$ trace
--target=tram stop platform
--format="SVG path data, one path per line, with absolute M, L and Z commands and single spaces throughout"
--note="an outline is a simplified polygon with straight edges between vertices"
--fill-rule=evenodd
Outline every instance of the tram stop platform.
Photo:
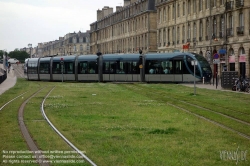
M 0 95 L 4 93 L 6 91 L 11 88 L 16 84 L 17 78 L 15 75 L 14 70 L 10 70 L 10 71 L 11 72 L 7 73 L 7 77 L 0 85 Z M 0 64 L 0 68 L 4 69 L 3 68 L 3 64 Z M 1 72 L 0 74 L 2 74 Z

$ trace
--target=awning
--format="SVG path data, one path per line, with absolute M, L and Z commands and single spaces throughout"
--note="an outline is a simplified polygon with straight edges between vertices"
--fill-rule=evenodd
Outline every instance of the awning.
M 235 63 L 235 56 L 229 56 L 229 63 Z
M 243 54 L 239 56 L 239 62 L 246 62 L 246 58 L 245 54 Z

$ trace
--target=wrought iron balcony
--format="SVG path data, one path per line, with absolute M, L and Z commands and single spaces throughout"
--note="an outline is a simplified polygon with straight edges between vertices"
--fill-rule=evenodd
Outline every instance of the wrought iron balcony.
M 241 26 L 236 28 L 237 30 L 237 35 L 244 35 L 244 26 Z
M 233 36 L 233 29 L 231 28 L 227 28 L 227 36 Z
M 226 11 L 231 10 L 233 10 L 233 1 L 229 1 L 231 2 L 226 2 L 226 8 L 225 6 L 226 10 Z
M 235 1 L 236 5 L 235 3 L 236 8 L 240 8 L 244 7 L 244 0 L 237 0 Z

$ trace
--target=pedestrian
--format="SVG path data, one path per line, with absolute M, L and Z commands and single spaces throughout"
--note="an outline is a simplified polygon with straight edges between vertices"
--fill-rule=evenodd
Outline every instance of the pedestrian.
M 9 61 L 8 66 L 8 74 L 9 72 L 11 67 L 11 63 Z

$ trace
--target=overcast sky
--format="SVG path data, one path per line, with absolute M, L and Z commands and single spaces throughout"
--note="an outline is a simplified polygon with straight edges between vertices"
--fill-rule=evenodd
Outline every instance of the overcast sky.
M 96 12 L 99 8 L 100 10 L 105 6 L 113 7 L 114 13 L 116 6 L 123 6 L 123 0 L 0 0 L 0 50 L 6 49 L 8 52 L 12 51 L 17 48 L 19 49 L 22 48 L 27 47 L 30 42 L 34 48 L 36 46 L 40 43 L 56 40 L 71 32 L 79 32 L 77 31 L 85 32 L 90 29 L 90 24 L 97 20 L 97 16 Z

